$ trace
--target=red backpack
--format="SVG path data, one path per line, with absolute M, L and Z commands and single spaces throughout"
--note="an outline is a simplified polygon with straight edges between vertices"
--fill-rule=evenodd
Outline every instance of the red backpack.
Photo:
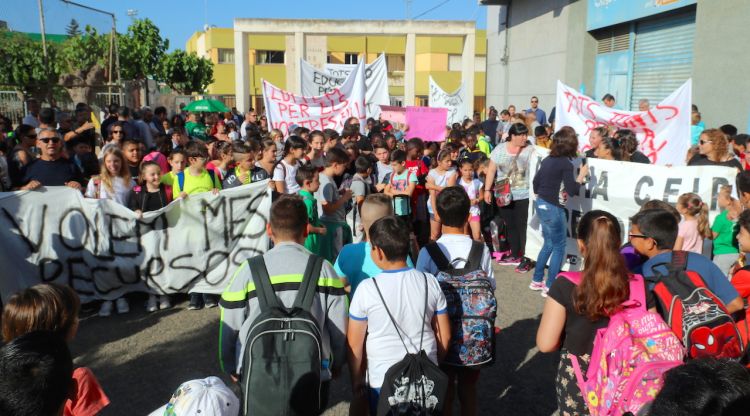
M 686 348 L 688 358 L 693 359 L 702 357 L 729 358 L 737 359 L 743 356 L 745 346 L 736 324 L 723 302 L 708 288 L 704 280 L 697 272 L 687 270 L 688 253 L 683 251 L 673 251 L 667 275 L 658 274 L 648 280 L 655 283 L 653 292 L 659 304 L 662 316 Z

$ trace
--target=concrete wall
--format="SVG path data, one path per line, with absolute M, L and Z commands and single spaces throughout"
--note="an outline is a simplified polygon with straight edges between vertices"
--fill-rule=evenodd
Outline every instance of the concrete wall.
M 536 95 L 540 100 L 540 107 L 548 113 L 554 105 L 556 90 L 556 83 L 558 79 L 574 87 L 584 84 L 593 89 L 595 41 L 592 36 L 585 31 L 587 2 L 583 0 L 517 0 L 510 2 L 510 6 L 487 6 L 487 104 L 502 109 L 513 103 L 519 110 L 529 107 L 530 97 Z M 507 32 L 504 27 L 508 10 L 510 14 Z
M 750 12 L 750 0 L 700 0 L 697 6 L 693 69 L 693 102 L 698 106 L 704 121 L 707 127 L 716 127 L 728 123 L 734 124 L 742 132 L 747 133 L 750 129 L 750 56 L 747 52 L 747 45 L 750 39 L 747 23 Z

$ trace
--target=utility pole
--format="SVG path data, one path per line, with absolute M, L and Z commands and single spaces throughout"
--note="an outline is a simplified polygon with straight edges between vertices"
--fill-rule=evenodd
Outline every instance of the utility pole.
M 45 24 L 42 0 L 38 0 L 38 4 L 40 19 L 41 36 L 43 49 L 43 55 L 46 64 L 47 58 L 47 48 L 46 43 Z

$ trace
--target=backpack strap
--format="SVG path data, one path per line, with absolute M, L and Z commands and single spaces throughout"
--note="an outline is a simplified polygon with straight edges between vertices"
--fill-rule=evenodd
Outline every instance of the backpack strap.
M 669 270 L 670 274 L 677 272 L 687 271 L 688 252 L 684 251 L 673 251 L 672 254 L 671 261 L 669 266 Z
M 309 312 L 312 306 L 315 296 L 317 293 L 316 287 L 319 279 L 323 263 L 323 258 L 316 255 L 309 256 L 305 272 L 293 305 L 293 308 L 303 310 Z
M 481 266 L 482 256 L 483 258 L 485 244 L 483 242 L 473 241 L 472 239 L 472 246 L 468 256 L 468 259 L 464 268 L 471 271 L 480 269 L 482 265 Z
M 248 261 L 255 288 L 256 293 L 259 305 L 261 311 L 265 311 L 272 308 L 277 308 L 285 310 L 272 287 L 272 285 L 263 256 L 264 255 L 259 255 L 252 258 Z
M 439 271 L 445 271 L 453 268 L 451 264 L 449 259 L 444 255 L 437 242 L 431 242 L 425 246 L 426 249 L 430 257 L 436 265 Z
M 182 172 L 178 172 L 176 176 L 177 176 L 178 185 L 180 192 L 184 192 L 185 179 L 185 175 L 184 171 L 180 171 Z
M 626 306 L 632 306 L 640 308 L 644 310 L 647 308 L 647 303 L 645 293 L 645 284 L 643 276 L 639 274 L 635 274 L 630 276 L 629 277 L 629 296 Z
M 582 272 L 571 271 L 567 271 L 569 272 L 560 272 L 557 277 L 561 277 L 565 278 L 573 283 L 577 286 L 581 283 L 582 276 Z
M 410 353 L 406 345 L 396 322 L 387 306 L 377 283 L 376 278 L 372 278 L 374 284 L 377 292 L 386 311 L 400 339 L 408 354 Z M 428 286 L 426 274 L 422 273 L 424 281 L 425 292 L 424 301 L 424 305 L 422 321 L 422 326 L 420 338 L 420 342 L 419 351 L 422 351 L 423 344 L 424 330 L 424 321 L 427 317 L 428 297 Z
M 206 169 L 206 170 L 208 173 L 211 180 L 212 187 L 215 187 L 216 184 L 215 179 L 215 171 L 212 169 Z

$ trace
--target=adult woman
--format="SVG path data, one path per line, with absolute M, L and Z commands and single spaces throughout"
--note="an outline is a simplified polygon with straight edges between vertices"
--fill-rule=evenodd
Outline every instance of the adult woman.
M 741 171 L 743 170 L 740 162 L 736 159 L 728 154 L 728 148 L 729 144 L 727 136 L 720 129 L 707 129 L 700 134 L 699 143 L 699 154 L 693 157 L 688 163 L 689 166 L 704 166 L 708 165 L 734 167 Z
M 220 141 L 227 142 L 231 144 L 232 139 L 229 137 L 227 126 L 222 119 L 215 124 L 211 134 L 215 138 Z
M 514 123 L 509 130 L 509 141 L 500 144 L 492 151 L 485 179 L 484 199 L 487 204 L 491 203 L 495 181 L 507 179 L 510 183 L 510 190 L 513 198 L 510 204 L 499 209 L 499 215 L 506 222 L 511 251 L 510 255 L 499 260 L 502 264 L 517 265 L 516 271 L 520 273 L 528 272 L 532 268 L 531 260 L 524 257 L 529 203 L 529 164 L 534 152 L 534 146 L 527 145 L 528 129 L 523 123 Z
M 599 143 L 594 152 L 595 157 L 599 159 L 608 160 L 621 160 L 621 152 L 619 142 L 607 137 L 602 139 Z
M 533 189 L 536 196 L 535 204 L 536 212 L 541 222 L 542 232 L 544 243 L 539 253 L 530 289 L 540 291 L 545 298 L 552 283 L 559 272 L 565 257 L 567 223 L 564 205 L 567 199 L 567 195 L 577 195 L 588 174 L 588 165 L 582 165 L 578 177 L 574 176 L 574 167 L 570 159 L 576 157 L 578 145 L 577 135 L 573 129 L 566 126 L 557 131 L 553 137 L 553 144 L 549 156 L 543 160 L 533 182 Z M 543 283 L 545 266 L 549 260 L 549 270 L 546 283 Z M 561 196 L 561 184 L 564 192 Z
M 614 136 L 619 143 L 619 145 L 621 152 L 621 161 L 628 161 L 636 163 L 650 164 L 651 162 L 648 157 L 638 150 L 639 142 L 634 132 L 626 129 L 621 129 L 616 132 Z
M 267 117 L 263 114 L 259 119 L 259 129 L 261 134 L 265 134 L 269 132 L 268 125 Z
M 275 141 L 271 139 L 265 139 L 259 144 L 261 145 L 260 154 L 259 160 L 256 162 L 256 166 L 261 168 L 265 170 L 269 178 L 272 176 L 273 170 L 276 163 L 277 146 Z M 273 181 L 269 181 L 269 186 L 273 187 Z
M 622 241 L 620 225 L 616 217 L 606 211 L 594 210 L 585 214 L 579 222 L 577 230 L 579 250 L 584 258 L 585 269 L 581 273 L 581 279 L 578 285 L 565 278 L 558 278 L 553 283 L 546 301 L 536 340 L 540 352 L 551 352 L 561 348 L 561 356 L 556 379 L 558 408 L 561 415 L 576 415 L 589 414 L 576 381 L 569 354 L 575 355 L 585 375 L 589 363 L 597 330 L 608 325 L 610 316 L 619 309 L 621 304 L 630 297 L 630 277 L 624 259 L 619 250 Z M 653 296 L 643 287 L 649 308 L 655 304 Z

